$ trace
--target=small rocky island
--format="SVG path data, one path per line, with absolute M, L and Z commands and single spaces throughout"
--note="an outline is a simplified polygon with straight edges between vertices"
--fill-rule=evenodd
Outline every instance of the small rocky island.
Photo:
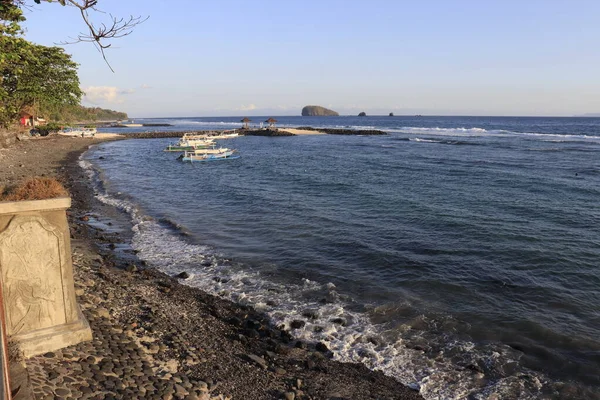
M 304 116 L 339 116 L 339 114 L 335 111 L 326 108 L 321 106 L 312 105 L 308 105 L 302 108 L 301 115 Z
M 367 114 L 363 111 L 364 112 L 360 112 L 358 115 L 358 116 L 363 117 L 367 116 L 365 115 Z

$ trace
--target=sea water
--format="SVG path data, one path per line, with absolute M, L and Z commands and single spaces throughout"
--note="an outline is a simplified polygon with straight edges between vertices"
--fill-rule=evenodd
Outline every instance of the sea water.
M 223 146 L 238 149 L 242 158 L 206 164 L 178 162 L 175 154 L 162 152 L 171 139 L 131 140 L 100 144 L 85 154 L 81 162 L 100 182 L 97 197 L 129 212 L 133 223 L 133 246 L 144 261 L 168 273 L 190 272 L 191 276 L 185 283 L 265 311 L 275 323 L 288 326 L 296 318 L 307 323 L 292 333 L 300 339 L 327 344 L 337 360 L 364 363 L 420 390 L 426 399 L 493 398 L 600 398 L 600 118 L 418 117 L 278 117 L 283 126 L 314 126 L 385 130 L 386 136 L 349 136 L 241 137 L 223 142 Z M 240 128 L 239 118 L 146 119 L 173 124 L 172 130 Z

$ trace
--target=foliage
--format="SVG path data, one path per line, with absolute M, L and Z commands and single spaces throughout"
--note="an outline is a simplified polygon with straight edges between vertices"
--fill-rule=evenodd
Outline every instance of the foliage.
M 23 66 L 21 72 L 18 76 L 10 76 L 10 79 L 5 81 L 5 86 L 9 86 L 9 96 L 19 109 L 23 109 L 27 107 L 33 107 L 34 114 L 46 116 L 67 106 L 73 106 L 78 105 L 83 94 L 79 86 L 79 79 L 77 73 L 77 64 L 71 60 L 71 56 L 65 53 L 62 48 L 54 47 L 48 47 L 29 43 L 25 46 L 27 51 L 23 56 Z
M 60 131 L 63 127 L 61 124 L 53 122 L 52 122 L 45 125 L 41 125 L 36 127 L 32 130 L 33 132 L 38 134 L 41 136 L 46 136 L 51 133 Z
M 111 14 L 99 10 L 97 6 L 98 0 L 44 0 L 50 3 L 58 3 L 63 6 L 67 5 L 79 9 L 83 21 L 87 28 L 87 32 L 80 33 L 74 41 L 75 42 L 90 42 L 94 44 L 111 70 L 114 72 L 107 59 L 105 54 L 105 50 L 111 47 L 111 40 L 128 36 L 136 26 L 146 21 L 150 17 L 134 16 L 130 16 L 127 18 L 116 17 Z M 90 15 L 90 11 L 98 15 L 109 15 L 110 18 L 104 22 L 94 23 Z M 35 3 L 41 4 L 42 0 L 34 0 Z M 13 0 L 20 3 L 25 0 Z M 68 44 L 73 42 L 65 42 L 61 44 Z
M 126 113 L 97 107 L 91 107 L 78 106 L 74 107 L 70 107 L 65 109 L 63 113 L 64 119 L 57 118 L 57 120 L 66 121 L 76 121 L 80 122 L 93 121 L 107 121 L 124 120 L 128 119 L 128 115 Z
M 7 123 L 15 114 L 19 112 L 13 104 L 9 104 L 8 99 L 9 94 L 4 84 L 6 74 L 19 74 L 21 67 L 21 54 L 23 51 L 22 46 L 25 40 L 20 37 L 22 30 L 20 23 L 25 20 L 21 10 L 12 0 L 0 0 L 0 128 Z
M 71 56 L 65 53 L 63 49 L 56 47 L 50 47 L 34 44 L 22 38 L 22 31 L 19 24 L 24 19 L 21 11 L 14 1 L 0 0 L 0 126 L 6 126 L 17 119 L 20 112 L 24 110 L 30 110 L 36 116 L 40 115 L 45 116 L 55 113 L 67 106 L 73 106 L 78 105 L 83 94 L 79 86 L 79 79 L 77 75 L 77 64 L 71 60 Z

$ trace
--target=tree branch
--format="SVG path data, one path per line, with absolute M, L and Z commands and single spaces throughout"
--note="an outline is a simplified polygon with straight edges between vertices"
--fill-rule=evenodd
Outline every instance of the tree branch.
M 113 68 L 109 64 L 104 51 L 112 46 L 111 40 L 121 38 L 130 35 L 136 26 L 148 20 L 149 16 L 144 17 L 131 15 L 127 18 L 118 18 L 109 13 L 110 19 L 109 24 L 101 23 L 95 26 L 90 17 L 89 10 L 93 10 L 94 12 L 105 13 L 97 8 L 98 0 L 46 0 L 50 2 L 58 2 L 64 6 L 71 6 L 80 10 L 81 17 L 88 29 L 86 33 L 81 33 L 72 41 L 61 42 L 62 45 L 72 44 L 80 42 L 92 42 L 101 54 L 108 67 L 114 72 Z M 42 0 L 33 0 L 39 4 Z

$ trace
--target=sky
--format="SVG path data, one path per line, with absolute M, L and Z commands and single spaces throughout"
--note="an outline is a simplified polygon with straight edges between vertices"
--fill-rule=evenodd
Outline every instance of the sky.
M 372 0 L 368 2 L 349 0 L 229 0 L 209 1 L 185 0 L 98 0 L 98 8 L 106 13 L 93 13 L 95 23 L 107 21 L 109 14 L 125 18 L 130 15 L 150 17 L 129 36 L 115 40 L 106 55 L 115 73 L 111 71 L 92 44 L 81 43 L 64 46 L 78 64 L 81 85 L 86 94 L 84 104 L 125 111 L 132 117 L 299 115 L 303 105 L 320 105 L 334 109 L 343 115 L 354 115 L 363 110 L 368 114 L 479 115 L 518 115 L 567 116 L 600 112 L 600 0 Z M 43 2 L 26 10 L 26 39 L 45 45 L 55 45 L 69 40 L 86 29 L 76 9 Z

